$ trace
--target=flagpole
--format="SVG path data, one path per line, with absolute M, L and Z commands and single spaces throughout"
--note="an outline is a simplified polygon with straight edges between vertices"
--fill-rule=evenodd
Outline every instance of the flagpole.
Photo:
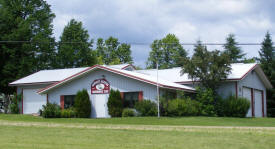
M 158 107 L 158 118 L 160 118 L 160 107 L 159 94 L 159 89 L 158 76 L 158 60 L 156 64 L 157 64 L 157 93 Z

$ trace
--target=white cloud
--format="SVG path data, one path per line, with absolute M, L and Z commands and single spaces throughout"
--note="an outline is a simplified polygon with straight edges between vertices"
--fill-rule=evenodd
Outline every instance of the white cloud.
M 80 21 L 81 21 L 85 20 L 80 16 L 73 14 L 69 15 L 71 14 L 60 14 L 59 16 L 58 12 L 56 15 L 58 15 L 58 19 L 54 19 L 53 23 L 55 30 L 55 35 L 56 39 L 60 39 L 59 38 L 62 33 L 64 28 L 68 23 L 71 19 L 76 19 Z
M 170 28 L 166 34 L 171 33 L 175 34 L 181 41 L 182 42 L 194 42 L 192 41 L 188 41 L 188 40 L 197 38 L 196 32 L 197 34 L 197 30 L 196 26 L 193 25 L 188 22 L 184 23 L 186 22 L 181 22 L 176 24 L 175 24 Z
M 226 36 L 230 33 L 236 34 L 238 42 L 261 42 L 266 31 L 269 30 L 274 38 L 275 30 L 273 27 L 275 23 L 275 15 L 273 15 L 273 9 L 272 4 L 275 4 L 270 0 L 265 1 L 249 0 L 176 0 L 172 1 L 158 0 L 140 0 L 136 1 L 122 0 L 103 0 L 99 1 L 95 0 L 68 0 L 66 1 L 48 0 L 48 3 L 52 5 L 52 9 L 56 16 L 54 20 L 54 33 L 58 40 L 64 27 L 72 17 L 83 22 L 84 27 L 90 32 L 92 38 L 101 37 L 106 38 L 110 36 L 118 37 L 120 41 L 129 42 L 139 42 L 150 43 L 155 39 L 159 39 L 170 33 L 176 34 L 182 42 L 194 42 L 199 38 L 204 42 L 224 42 Z M 149 45 L 143 46 L 132 45 L 133 56 L 135 61 L 139 64 L 144 66 L 149 52 Z M 249 56 L 257 56 L 259 47 L 255 46 L 251 47 L 244 46 L 243 50 L 249 53 Z M 209 49 L 217 48 L 222 49 L 218 45 Z M 188 47 L 189 50 L 193 48 Z
M 253 17 L 242 18 L 244 19 L 239 19 L 233 22 L 233 24 L 237 26 L 239 28 L 244 29 L 255 30 L 253 31 L 258 30 L 267 30 L 272 28 L 272 24 L 271 24 L 270 20 L 266 19 L 268 18 L 257 17 L 259 18 L 255 17 L 251 16 Z

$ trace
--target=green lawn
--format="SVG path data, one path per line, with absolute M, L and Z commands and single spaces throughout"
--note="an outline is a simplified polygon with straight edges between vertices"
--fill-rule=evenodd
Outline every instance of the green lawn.
M 258 131 L 248 130 L 250 131 L 236 130 L 232 129 L 228 130 L 212 129 L 208 130 L 202 129 L 197 129 L 194 131 L 162 131 L 140 130 L 118 130 L 96 129 L 65 128 L 30 127 L 15 126 L 0 126 L 0 140 L 1 148 L 6 149 L 13 149 L 17 148 L 24 149 L 51 149 L 55 148 L 62 149 L 88 149 L 92 148 L 97 149 L 106 149 L 110 148 L 115 149 L 124 149 L 128 148 L 137 149 L 190 149 L 192 148 L 205 149 L 269 149 L 274 148 L 275 144 L 274 140 L 275 136 L 275 131 L 266 130 Z
M 269 118 L 246 118 L 242 119 L 238 118 L 222 118 L 196 117 L 174 118 L 156 118 L 152 117 L 138 118 L 122 118 L 100 119 L 46 119 L 25 115 L 8 115 L 0 114 L 0 148 L 7 149 L 14 149 L 18 148 L 23 149 L 51 149 L 55 148 L 62 149 L 106 149 L 110 148 L 115 149 L 124 149 L 128 148 L 139 149 L 188 149 L 192 148 L 205 149 L 267 149 L 275 148 L 275 129 L 270 127 L 262 129 L 242 128 L 207 128 L 203 126 L 275 126 L 275 119 Z M 202 127 L 188 128 L 182 128 L 183 125 L 193 125 Z M 167 126 L 179 127 L 181 129 L 162 129 Z M 144 128 L 148 127 L 152 129 L 147 130 L 141 129 L 142 130 L 134 129 L 137 127 Z M 97 128 L 88 126 L 102 126 L 109 126 L 107 127 Z M 110 126 L 121 126 L 121 128 L 109 127 Z M 65 126 L 75 126 L 69 128 Z M 80 128 L 76 126 L 85 126 Z M 153 128 L 160 128 L 155 130 Z
M 275 118 L 231 118 L 211 117 L 190 117 L 174 118 L 160 117 L 162 118 L 152 117 L 142 117 L 120 118 L 98 119 L 66 119 L 62 118 L 50 119 L 45 119 L 40 117 L 36 117 L 28 115 L 12 115 L 0 114 L 0 120 L 14 121 L 35 122 L 42 122 L 65 123 L 74 123 L 97 124 L 116 124 L 139 125 L 181 125 L 204 126 L 248 126 L 271 127 L 275 127 Z

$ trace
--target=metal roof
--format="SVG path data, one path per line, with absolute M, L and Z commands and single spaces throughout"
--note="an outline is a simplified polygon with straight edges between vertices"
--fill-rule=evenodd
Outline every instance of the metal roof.
M 27 85 L 38 84 L 50 84 L 57 83 L 91 68 L 93 67 L 84 67 L 82 68 L 59 69 L 49 70 L 43 70 L 30 75 L 23 78 L 15 81 L 9 84 L 11 86 Z M 192 83 L 192 80 L 188 78 L 188 74 L 180 75 L 181 67 L 166 69 L 159 70 L 158 74 L 159 76 L 159 81 L 168 86 L 172 87 L 172 86 L 181 88 L 178 83 L 185 84 Z M 260 67 L 255 63 L 246 64 L 240 63 L 236 63 L 231 65 L 232 69 L 227 79 L 228 80 L 240 80 L 249 72 L 254 69 L 257 71 L 264 83 L 268 88 L 272 87 L 272 86 L 266 77 L 263 73 Z M 114 70 L 124 74 L 131 75 L 140 79 L 144 79 L 148 81 L 156 82 L 156 69 L 140 70 L 128 71 L 123 69 L 129 66 L 129 64 L 121 64 L 119 65 L 112 65 L 108 66 L 104 65 L 95 65 L 99 68 L 109 68 L 109 70 Z M 187 85 L 185 89 L 188 89 Z
M 86 74 L 93 71 L 97 69 L 99 69 L 111 72 L 117 74 L 134 79 L 150 84 L 155 85 L 159 84 L 157 85 L 161 86 L 159 87 L 172 89 L 185 90 L 191 92 L 195 92 L 195 89 L 191 87 L 174 83 L 170 81 L 165 80 L 161 78 L 158 79 L 158 81 L 157 83 L 157 79 L 155 76 L 151 76 L 136 72 L 124 70 L 122 69 L 117 69 L 110 66 L 95 65 L 91 67 L 86 69 L 63 80 L 48 86 L 45 88 L 37 92 L 41 94 L 48 92 L 48 91 L 58 87 L 68 82 L 78 78 L 85 74 Z
M 120 64 L 116 65 L 108 65 L 110 66 L 106 65 L 102 65 L 105 66 L 106 66 L 118 69 L 123 69 L 129 66 L 132 66 L 129 64 Z
M 30 75 L 15 81 L 9 84 L 9 85 L 14 86 L 18 85 L 31 84 L 35 84 L 48 83 L 57 82 L 62 80 L 79 72 L 84 70 L 88 68 L 89 67 L 85 67 L 81 68 L 76 68 L 62 69 L 46 70 L 42 70 L 38 72 L 34 73 Z
M 74 68 L 60 69 L 46 70 L 42 70 L 25 77 L 15 81 L 9 84 L 10 86 L 23 85 L 42 84 L 47 84 L 61 81 L 62 80 L 73 75 L 82 71 L 90 67 L 83 67 L 81 68 Z M 117 69 L 124 69 L 128 67 L 129 66 L 130 66 L 134 67 L 130 64 L 120 64 L 118 65 L 110 65 L 107 67 L 111 67 Z M 102 66 L 106 66 L 108 65 L 104 65 Z
M 272 86 L 263 72 L 259 65 L 255 63 L 250 63 L 246 64 L 242 63 L 234 63 L 232 64 L 231 65 L 231 69 L 232 67 L 230 74 L 228 75 L 226 80 L 233 80 L 231 81 L 238 80 L 242 80 L 247 74 L 249 72 L 255 69 L 260 76 L 260 77 L 267 88 L 272 88 Z M 188 84 L 192 83 L 192 80 L 189 78 L 187 73 L 181 74 L 182 67 L 176 67 L 176 68 L 166 69 L 159 70 L 158 73 L 159 77 L 167 80 L 173 82 L 183 84 Z M 156 69 L 149 69 L 147 70 L 136 70 L 136 72 L 152 76 L 157 76 Z
M 193 81 L 189 78 L 187 73 L 181 75 L 181 73 L 180 73 L 182 69 L 181 67 L 175 67 L 177 68 L 165 69 L 159 70 L 158 73 L 159 77 L 174 82 L 188 82 Z M 252 68 L 256 65 L 255 63 L 249 64 L 237 63 L 233 63 L 235 64 L 231 64 L 231 68 L 232 68 L 231 72 L 228 76 L 227 79 L 231 80 L 232 79 L 239 79 Z M 137 72 L 152 76 L 157 76 L 156 69 L 149 69 L 147 70 L 136 70 L 136 72 Z

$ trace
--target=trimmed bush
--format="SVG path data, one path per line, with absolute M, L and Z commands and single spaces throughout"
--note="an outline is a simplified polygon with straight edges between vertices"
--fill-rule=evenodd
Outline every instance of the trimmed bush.
M 136 102 L 135 107 L 136 111 L 137 110 L 141 117 L 142 116 L 156 116 L 157 114 L 157 107 L 156 103 L 151 101 L 152 100 L 141 100 L 143 101 Z
M 81 90 L 83 91 L 78 91 L 76 95 L 75 100 L 74 106 L 76 113 L 77 117 L 82 118 L 89 118 L 91 113 L 91 103 L 89 97 L 89 95 L 86 89 Z
M 75 118 L 76 117 L 76 113 L 74 108 L 68 108 L 70 109 L 65 109 L 61 110 L 61 117 L 64 118 Z
M 224 105 L 224 116 L 233 117 L 245 117 L 250 107 L 250 101 L 248 99 L 244 98 L 237 98 L 234 96 L 229 96 L 226 100 L 225 98 Z
M 123 108 L 122 117 L 131 117 L 135 116 L 135 112 L 134 109 L 126 108 L 124 110 Z
M 122 100 L 119 90 L 114 91 L 116 90 L 111 89 L 108 100 L 107 104 L 108 108 L 108 112 L 111 117 L 120 117 L 122 116 L 123 106 Z
M 196 99 L 200 104 L 201 102 L 201 115 L 206 116 L 217 116 L 216 110 L 215 107 L 215 98 L 214 93 L 211 89 L 207 89 L 197 88 L 197 92 Z
M 48 104 L 42 106 L 42 117 L 47 118 L 59 118 L 61 114 L 61 109 L 59 105 L 50 103 L 46 103 Z
M 168 116 L 194 116 L 199 115 L 200 111 L 200 103 L 194 100 L 189 99 L 191 98 L 188 98 L 184 99 L 178 99 L 170 100 L 168 101 L 168 105 L 167 110 Z

